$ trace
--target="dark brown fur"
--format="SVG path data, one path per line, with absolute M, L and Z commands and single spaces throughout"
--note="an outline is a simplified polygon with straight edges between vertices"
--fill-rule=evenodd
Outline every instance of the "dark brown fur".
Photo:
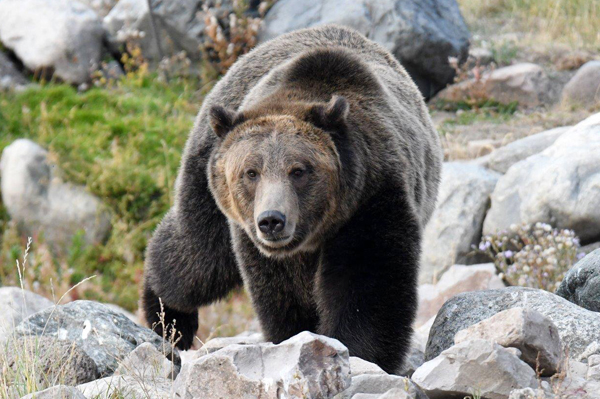
M 399 64 L 383 49 L 354 32 L 337 26 L 294 32 L 260 46 L 236 64 L 205 101 L 187 145 L 178 180 L 176 206 L 165 216 L 148 249 L 144 295 L 146 319 L 154 323 L 158 297 L 166 304 L 168 322 L 175 318 L 184 335 L 181 347 L 190 347 L 191 333 L 197 327 L 196 308 L 221 298 L 243 281 L 250 294 L 266 338 L 277 343 L 305 329 L 337 338 L 347 346 L 352 354 L 376 363 L 389 372 L 398 371 L 409 346 L 417 299 L 416 288 L 421 232 L 433 209 L 437 192 L 441 159 L 439 143 L 420 94 Z M 298 224 L 292 240 L 279 249 L 262 245 L 256 234 L 254 209 L 262 189 L 263 180 L 246 181 L 245 172 L 250 167 L 258 169 L 265 181 L 285 187 L 285 198 L 298 213 Z M 303 181 L 291 181 L 290 169 L 296 163 L 309 165 Z

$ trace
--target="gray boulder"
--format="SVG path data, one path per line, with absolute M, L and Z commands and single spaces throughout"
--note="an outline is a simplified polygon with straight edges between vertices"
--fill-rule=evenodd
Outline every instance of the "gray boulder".
M 407 70 L 426 98 L 430 98 L 434 94 L 453 81 L 455 72 L 448 62 L 448 57 L 456 57 L 463 62 L 467 58 L 470 35 L 455 0 L 279 0 L 267 14 L 258 40 L 264 41 L 294 30 L 327 24 L 337 24 L 353 28 L 391 51 Z
M 433 276 L 436 272 L 458 263 L 462 264 L 477 263 L 477 259 L 468 255 L 473 252 L 472 246 L 480 243 L 482 226 L 490 201 L 490 196 L 500 175 L 482 167 L 470 164 L 454 162 L 443 163 L 441 182 L 436 207 L 424 231 L 422 248 L 421 267 L 419 278 L 421 283 L 431 282 Z
M 561 284 L 556 292 L 556 294 L 583 308 L 596 312 L 600 312 L 600 249 L 597 249 L 583 258 L 572 267 L 567 273 Z
M 584 352 L 589 344 L 595 341 L 600 341 L 600 314 L 582 308 L 556 295 L 546 291 L 522 287 L 508 287 L 501 289 L 484 291 L 470 292 L 457 295 L 447 301 L 440 310 L 432 327 L 427 344 L 425 356 L 426 360 L 430 360 L 436 357 L 444 350 L 452 346 L 456 333 L 493 316 L 502 311 L 516 307 L 535 310 L 543 315 L 553 322 L 557 329 L 564 348 L 568 348 L 569 356 L 576 359 Z
M 29 373 L 35 380 L 36 386 L 46 386 L 53 385 L 58 382 L 68 385 L 75 385 L 85 383 L 97 379 L 99 375 L 95 362 L 78 344 L 48 336 L 25 336 L 10 340 L 6 348 L 5 353 L 0 356 L 4 363 L 13 372 L 7 373 L 9 386 L 11 383 L 12 376 L 23 372 L 23 366 L 27 365 Z
M 67 386 L 63 385 L 57 385 L 41 391 L 27 395 L 20 399 L 86 399 L 86 397 L 78 390 L 74 387 Z
M 562 93 L 563 97 L 563 102 L 570 104 L 589 106 L 600 103 L 600 60 L 590 61 L 583 65 L 565 86 Z
M 163 342 L 162 338 L 152 331 L 148 329 L 137 325 L 121 314 L 113 311 L 101 304 L 96 302 L 79 300 L 37 313 L 22 321 L 15 329 L 16 334 L 22 336 L 49 336 L 78 345 L 95 362 L 98 374 L 102 376 L 110 375 L 117 369 L 119 361 L 123 360 L 134 349 L 145 342 L 149 342 L 169 359 L 173 358 L 176 364 L 181 363 L 177 352 L 172 353 L 171 345 Z
M 85 241 L 89 244 L 103 243 L 111 229 L 110 214 L 97 197 L 90 194 L 82 187 L 64 183 L 59 178 L 60 172 L 56 166 L 49 161 L 47 151 L 32 141 L 25 139 L 19 139 L 4 148 L 0 162 L 2 201 L 12 219 L 29 235 L 43 233 L 45 240 L 57 249 L 69 247 L 76 232 L 83 231 Z
M 16 67 L 13 63 L 4 53 L 0 52 L 0 91 L 5 90 L 22 88 L 28 84 L 28 82 L 21 72 L 18 71 Z
M 424 390 L 430 399 L 437 399 L 462 398 L 474 394 L 478 391 L 481 397 L 491 399 L 506 399 L 514 389 L 538 387 L 535 371 L 511 351 L 495 343 L 478 339 L 457 344 L 444 351 L 440 355 L 424 364 L 413 373 L 413 381 Z
M 17 287 L 0 287 L 0 309 L 3 309 L 0 313 L 0 342 L 7 338 L 12 330 L 24 319 L 33 314 L 53 306 L 52 302 L 41 296 Z
M 588 118 L 561 135 L 552 145 L 542 152 L 515 164 L 499 179 L 492 195 L 492 204 L 484 222 L 483 234 L 492 234 L 500 230 L 508 230 L 511 224 L 546 222 L 555 227 L 573 229 L 583 242 L 600 237 L 600 192 L 597 188 L 600 182 L 600 117 L 599 113 Z
M 101 57 L 104 32 L 101 21 L 93 10 L 78 1 L 72 0 L 2 0 L 0 4 L 0 41 L 16 55 L 28 69 L 42 76 L 48 76 L 53 72 L 55 76 L 69 83 L 80 84 L 90 80 L 90 73 L 97 69 Z
M 162 49 L 167 57 L 184 50 L 191 59 L 198 60 L 201 55 L 200 48 L 204 40 L 204 34 L 206 26 L 205 19 L 208 15 L 205 8 L 212 7 L 212 15 L 216 15 L 218 19 L 226 20 L 233 7 L 231 0 L 211 1 L 197 0 L 151 0 L 152 9 Z M 153 34 L 147 0 L 120 0 L 117 4 L 103 20 L 104 26 L 114 40 L 118 43 L 133 41 L 139 44 L 143 55 L 146 59 L 160 60 L 158 48 Z
M 536 134 L 517 140 L 495 150 L 490 154 L 475 160 L 474 163 L 503 174 L 507 172 L 510 167 L 516 163 L 541 152 L 550 146 L 563 134 L 572 127 L 559 127 L 547 131 Z
M 274 399 L 285 397 L 291 399 L 328 399 L 348 388 L 350 384 L 350 369 L 347 349 L 339 341 L 307 332 L 303 332 L 277 345 L 267 343 L 252 345 L 231 345 L 213 353 L 184 364 L 174 384 L 175 394 L 188 399 L 200 398 L 205 399 L 255 397 Z

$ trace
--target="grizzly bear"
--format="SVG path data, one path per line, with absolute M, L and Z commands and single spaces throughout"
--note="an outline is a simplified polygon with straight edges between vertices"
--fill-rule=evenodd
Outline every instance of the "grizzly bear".
M 242 284 L 248 291 L 266 340 L 277 343 L 305 330 L 336 338 L 349 347 L 350 354 L 378 364 L 387 372 L 397 372 L 409 347 L 417 302 L 417 281 L 422 230 L 433 210 L 437 194 L 442 156 L 439 141 L 420 92 L 402 67 L 389 52 L 353 30 L 332 26 L 296 31 L 264 43 L 240 59 L 216 85 L 203 104 L 186 145 L 176 185 L 176 201 L 156 231 L 148 247 L 142 301 L 147 324 L 156 325 L 163 305 L 166 323 L 180 333 L 179 348 L 191 347 L 198 324 L 198 307 L 217 301 Z

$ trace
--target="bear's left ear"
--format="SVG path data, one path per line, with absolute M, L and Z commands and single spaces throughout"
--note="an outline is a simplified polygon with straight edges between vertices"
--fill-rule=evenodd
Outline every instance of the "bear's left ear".
M 224 138 L 234 127 L 243 122 L 244 118 L 242 113 L 233 111 L 219 105 L 213 105 L 209 111 L 210 126 L 219 138 Z
M 336 130 L 345 126 L 346 120 L 349 110 L 349 106 L 347 100 L 341 96 L 334 95 L 327 105 L 317 105 L 311 108 L 308 115 L 309 121 L 316 126 L 326 130 Z

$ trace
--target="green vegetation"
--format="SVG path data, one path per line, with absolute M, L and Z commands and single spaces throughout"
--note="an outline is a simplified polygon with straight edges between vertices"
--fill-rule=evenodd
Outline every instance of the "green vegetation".
M 47 148 L 62 170 L 66 181 L 86 186 L 89 191 L 101 198 L 112 210 L 112 234 L 104 246 L 84 247 L 80 238 L 76 237 L 69 251 L 63 255 L 51 255 L 44 247 L 42 237 L 34 237 L 31 266 L 26 278 L 29 283 L 36 281 L 50 293 L 50 278 L 58 297 L 72 285 L 90 275 L 99 275 L 92 284 L 76 295 L 84 298 L 109 300 L 130 309 L 137 308 L 138 289 L 143 269 L 143 255 L 148 240 L 155 227 L 172 203 L 172 192 L 180 158 L 186 139 L 202 100 L 201 83 L 193 79 L 179 79 L 166 84 L 160 83 L 156 76 L 143 72 L 132 74 L 113 85 L 81 93 L 67 84 L 44 84 L 21 93 L 0 93 L 0 150 L 18 138 L 28 138 Z M 16 280 L 15 260 L 21 256 L 26 238 L 17 234 L 4 209 L 0 206 L 0 232 L 2 236 L 0 263 L 0 284 L 14 284 Z

